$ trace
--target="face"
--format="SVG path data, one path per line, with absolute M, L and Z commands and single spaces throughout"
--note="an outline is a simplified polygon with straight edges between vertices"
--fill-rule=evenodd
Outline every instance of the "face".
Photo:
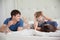
M 17 15 L 13 17 L 16 21 L 19 21 L 20 20 L 20 16 L 22 15 L 18 14 Z
M 40 16 L 36 19 L 41 20 L 42 20 L 42 16 Z

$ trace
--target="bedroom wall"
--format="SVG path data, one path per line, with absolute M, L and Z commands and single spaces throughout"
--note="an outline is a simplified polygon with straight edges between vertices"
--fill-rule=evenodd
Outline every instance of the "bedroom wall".
M 34 12 L 39 11 L 43 11 L 43 13 L 47 16 L 52 17 L 50 18 L 55 18 L 59 19 L 60 15 L 59 16 L 60 12 L 60 0 L 18 0 L 17 2 L 18 6 L 17 4 L 17 9 L 19 9 L 22 13 L 24 15 L 29 19 L 27 20 L 33 20 L 33 18 Z
M 1 12 L 2 8 L 2 5 L 1 0 L 0 1 L 0 18 L 1 20 L 1 16 L 2 10 Z M 0 19 L 0 23 L 1 25 L 1 21 Z
M 14 4 L 15 6 L 15 4 L 14 0 L 0 0 L 0 26 L 1 26 L 6 18 L 10 17 L 10 14 L 11 10 L 15 9 Z
M 22 14 L 23 15 L 27 17 L 27 19 L 31 21 L 32 19 L 33 21 L 33 16 L 36 11 L 43 11 L 44 15 L 48 16 L 55 19 L 59 19 L 60 15 L 60 0 L 0 0 L 0 27 L 1 25 L 6 18 L 11 16 L 10 15 L 11 10 L 16 9 L 20 10 Z

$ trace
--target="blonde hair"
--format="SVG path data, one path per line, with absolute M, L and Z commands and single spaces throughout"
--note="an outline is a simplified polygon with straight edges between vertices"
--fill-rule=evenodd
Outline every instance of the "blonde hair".
M 42 15 L 42 11 L 39 11 L 34 14 L 36 18 L 37 18 Z

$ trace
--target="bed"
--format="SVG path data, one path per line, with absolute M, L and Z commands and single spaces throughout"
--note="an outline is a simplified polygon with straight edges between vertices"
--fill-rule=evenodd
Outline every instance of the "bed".
M 4 33 L 0 33 L 0 40 L 60 40 L 60 27 L 59 23 L 60 25 L 60 20 L 54 20 L 57 21 L 58 25 L 57 29 L 58 28 L 59 29 L 55 31 L 57 32 L 48 32 L 50 33 L 44 32 L 40 32 L 33 29 L 25 29 L 21 31 L 14 32 L 10 32 L 6 34 Z M 30 21 L 29 23 L 30 25 L 33 24 L 33 21 Z

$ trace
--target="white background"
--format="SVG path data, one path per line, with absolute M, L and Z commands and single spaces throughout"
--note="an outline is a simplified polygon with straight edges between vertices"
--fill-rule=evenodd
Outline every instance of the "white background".
M 10 17 L 10 14 L 11 10 L 16 9 L 18 9 L 22 14 L 22 15 L 26 16 L 29 21 L 33 20 L 34 13 L 37 11 L 43 11 L 44 15 L 49 16 L 51 18 L 55 19 L 59 19 L 60 15 L 60 0 L 0 0 L 0 26 L 1 26 L 6 18 Z

